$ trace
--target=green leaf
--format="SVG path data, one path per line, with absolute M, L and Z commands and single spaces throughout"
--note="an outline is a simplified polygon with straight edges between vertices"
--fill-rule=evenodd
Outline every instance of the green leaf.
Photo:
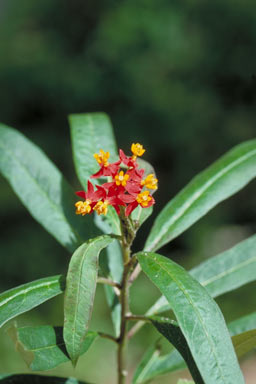
M 139 252 L 137 256 L 142 269 L 165 296 L 172 307 L 182 332 L 188 344 L 190 350 L 200 372 L 204 380 L 207 384 L 234 383 L 238 384 L 244 382 L 222 314 L 218 306 L 212 299 L 204 288 L 186 272 L 183 268 L 172 261 L 158 254 L 146 252 Z
M 115 337 L 119 337 L 120 332 L 121 320 L 121 305 L 117 295 L 116 294 L 113 288 L 107 285 L 104 285 L 105 293 L 108 305 L 111 311 L 111 317 L 114 329 Z
M 3 384 L 89 384 L 89 383 L 78 381 L 77 379 L 73 378 L 62 378 L 49 376 L 31 375 L 21 374 L 17 374 L 19 375 L 0 375 L 0 383 Z
M 18 328 L 13 326 L 7 331 L 15 343 L 16 349 L 21 355 L 28 366 L 32 371 L 44 371 L 52 369 L 63 363 L 70 361 L 66 350 L 63 338 L 63 327 L 44 326 L 30 327 L 30 326 Z M 98 335 L 96 332 L 90 332 L 89 330 L 84 340 L 81 349 L 81 354 L 83 354 L 87 351 Z
M 143 383 L 157 376 L 172 372 L 179 370 L 185 369 L 186 367 L 185 363 L 181 356 L 177 351 L 178 350 L 174 350 L 168 354 L 159 357 L 154 360 L 153 364 L 146 366 L 144 370 L 145 372 L 144 379 Z M 255 328 L 256 320 L 256 312 L 248 315 L 240 318 L 228 324 L 228 329 L 231 336 L 237 335 L 239 334 Z
M 158 346 L 153 346 L 148 349 L 142 359 L 138 365 L 134 374 L 132 384 L 140 384 L 145 382 L 144 380 L 147 374 L 147 371 L 151 369 L 151 367 L 158 358 L 160 353 L 160 350 L 156 347 Z
M 13 318 L 38 306 L 44 302 L 64 292 L 65 284 L 65 279 L 62 275 L 58 275 L 37 280 L 17 287 L 4 292 L 0 294 L 0 327 L 8 321 Z
M 146 366 L 145 365 L 143 379 L 140 383 L 140 384 L 145 383 L 154 378 L 164 374 L 177 371 L 186 369 L 187 367 L 182 357 L 178 351 L 174 349 L 173 351 L 168 354 L 162 356 L 156 357 L 152 363 Z
M 131 217 L 133 218 L 131 219 L 139 223 L 139 227 L 140 226 L 150 217 L 153 212 L 153 206 L 152 206 L 148 208 L 143 208 L 139 205 L 132 213 Z
M 256 312 L 254 312 L 250 314 L 242 317 L 233 321 L 230 323 L 228 325 L 229 332 L 231 336 L 237 335 L 240 333 L 247 332 L 245 331 L 253 330 L 256 326 Z
M 94 220 L 95 224 L 100 230 L 106 234 L 113 233 L 117 235 L 121 235 L 120 222 L 119 218 L 115 210 L 112 206 L 108 206 L 108 210 L 106 215 L 95 215 Z
M 190 380 L 184 379 L 179 379 L 177 383 L 178 384 L 195 384 L 195 382 Z
M 90 240 L 78 248 L 72 256 L 69 266 L 66 282 L 66 287 L 64 301 L 64 337 L 66 348 L 74 366 L 75 365 L 79 357 L 84 339 L 87 333 L 92 311 L 97 281 L 98 269 L 98 257 L 100 251 L 114 240 L 109 236 L 105 235 Z
M 246 240 L 241 242 L 235 246 L 228 250 L 207 260 L 191 270 L 190 274 L 204 286 L 212 297 L 217 297 L 223 294 L 238 288 L 256 279 L 256 255 L 255 251 L 256 247 L 256 234 Z M 162 296 L 157 301 L 147 312 L 147 315 L 151 315 L 163 312 L 171 309 L 170 305 L 164 296 Z
M 256 140 L 252 140 L 239 145 L 234 148 L 205 170 L 194 178 L 182 191 L 167 204 L 157 217 L 145 245 L 145 251 L 155 251 L 178 236 L 203 216 L 216 205 L 240 190 L 256 176 Z
M 116 282 L 121 283 L 122 276 L 123 272 L 123 260 L 122 251 L 118 240 L 115 240 L 107 246 L 106 250 L 104 250 L 106 253 L 106 257 L 104 257 L 105 264 L 104 267 L 105 271 L 105 276 Z M 118 215 L 113 207 L 109 207 L 108 212 L 106 216 L 100 215 L 95 215 L 95 223 L 97 227 L 103 231 L 103 233 L 108 234 L 113 233 L 117 235 L 121 235 L 120 225 L 120 221 Z M 111 310 L 111 316 L 114 328 L 115 336 L 118 337 L 120 332 L 121 316 L 121 305 L 113 287 L 105 285 L 104 286 L 107 302 Z
M 74 214 L 75 194 L 61 173 L 42 151 L 19 132 L 7 126 L 0 124 L 0 148 L 1 152 L 0 163 L 0 170 L 5 178 L 9 181 L 13 189 L 34 218 L 65 247 L 72 252 L 86 239 L 96 234 L 95 228 L 91 217 L 85 219 Z
M 177 322 L 164 318 L 154 317 L 150 319 L 156 328 L 179 352 L 182 356 L 186 363 L 190 371 L 191 375 L 197 384 L 204 384 L 204 382 L 197 367 L 190 350 L 187 342 Z
M 81 184 L 87 190 L 87 181 L 92 174 L 96 173 L 99 168 L 98 164 L 93 156 L 94 154 L 99 152 L 102 148 L 105 152 L 110 151 L 110 161 L 117 161 L 117 148 L 112 126 L 110 120 L 106 114 L 102 113 L 89 113 L 87 114 L 74 114 L 69 116 L 69 121 L 71 129 L 71 135 L 73 154 L 74 162 L 77 174 Z
M 105 152 L 110 151 L 110 162 L 118 160 L 117 148 L 112 126 L 109 117 L 103 113 L 90 113 L 88 114 L 76 114 L 68 116 L 71 129 L 71 137 L 74 163 L 79 180 L 84 189 L 87 190 L 87 182 L 91 175 L 98 171 L 99 167 L 93 155 L 103 149 Z M 108 246 L 107 253 L 107 262 L 109 270 L 108 277 L 117 282 L 120 282 L 123 267 L 121 250 L 117 240 Z M 109 207 L 106 217 L 95 215 L 95 225 L 105 233 L 109 233 L 120 234 L 120 224 L 118 216 L 113 208 Z M 113 288 L 105 286 L 104 288 L 106 293 L 107 302 L 111 309 L 111 314 L 116 336 L 120 329 L 121 306 Z
M 256 279 L 256 235 L 255 235 L 241 242 L 227 251 L 223 252 L 216 256 L 209 259 L 190 271 L 191 275 L 197 279 L 205 287 L 212 297 L 217 297 L 223 294 L 238 288 Z
M 256 348 L 256 329 L 254 329 L 248 331 L 232 337 L 232 341 L 237 355 L 238 357 L 239 358 L 253 349 Z
M 150 174 L 152 174 L 156 175 L 155 169 L 154 168 L 150 163 L 145 160 L 141 158 L 137 158 L 137 162 L 139 166 L 139 168 L 143 168 L 145 171 L 144 177 L 145 176 L 146 176 Z M 153 190 L 153 194 L 155 191 L 157 190 Z

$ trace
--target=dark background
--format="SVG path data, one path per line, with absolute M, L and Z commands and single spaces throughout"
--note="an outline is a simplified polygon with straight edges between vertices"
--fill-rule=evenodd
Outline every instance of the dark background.
M 202 1 L 132 0 L 127 1 L 105 0 L 0 0 L 0 121 L 18 129 L 43 149 L 57 165 L 76 189 L 80 188 L 72 162 L 67 115 L 71 113 L 101 111 L 108 113 L 113 123 L 119 147 L 128 151 L 132 142 L 141 142 L 147 149 L 144 158 L 154 165 L 159 181 L 154 214 L 144 226 L 136 241 L 135 248 L 140 250 L 156 214 L 191 178 L 235 145 L 255 137 L 256 69 L 256 6 L 253 0 Z M 1 252 L 0 265 L 0 289 L 4 290 L 37 278 L 65 272 L 70 255 L 32 219 L 5 181 L 1 178 L 0 200 L 1 212 L 0 235 Z M 255 185 L 253 181 L 247 188 L 218 207 L 171 244 L 160 251 L 188 268 L 245 238 L 254 233 L 256 208 Z M 224 296 L 218 300 L 228 321 L 254 310 L 253 301 L 255 285 L 251 284 L 237 292 Z M 20 318 L 20 322 L 37 324 L 62 323 L 61 299 L 57 299 Z M 103 380 L 92 362 L 95 357 L 108 351 L 109 343 L 101 342 L 83 361 L 86 369 L 81 365 L 75 373 L 64 367 L 59 372 L 98 382 Z M 0 350 L 0 373 L 27 370 L 4 333 L 0 333 L 4 341 Z M 134 311 L 143 313 L 158 294 L 142 276 L 134 289 Z M 97 295 L 93 327 L 105 327 L 111 331 L 111 325 L 106 318 L 109 314 L 101 288 Z M 137 336 L 139 341 L 132 346 L 131 368 L 142 354 L 143 348 L 157 337 L 148 329 Z M 112 349 L 105 368 L 111 377 L 115 365 Z

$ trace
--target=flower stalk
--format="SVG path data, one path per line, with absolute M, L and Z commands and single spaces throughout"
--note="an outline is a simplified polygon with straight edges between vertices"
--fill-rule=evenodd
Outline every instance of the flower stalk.
M 120 292 L 121 314 L 120 337 L 119 335 L 118 342 L 117 360 L 118 366 L 118 384 L 124 384 L 126 380 L 127 371 L 126 370 L 125 353 L 127 342 L 127 316 L 129 313 L 129 278 L 134 266 L 134 261 L 131 257 L 131 246 L 135 237 L 136 233 L 133 225 L 131 220 L 125 216 L 124 209 L 121 208 L 120 218 L 120 222 L 122 237 L 121 245 L 122 247 L 123 259 L 124 267 L 122 279 Z

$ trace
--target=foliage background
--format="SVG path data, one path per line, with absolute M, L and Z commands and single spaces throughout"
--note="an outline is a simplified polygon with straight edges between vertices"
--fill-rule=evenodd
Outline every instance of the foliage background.
M 106 111 L 112 119 L 119 146 L 128 151 L 132 141 L 142 142 L 147 149 L 145 156 L 155 167 L 160 183 L 154 215 L 196 174 L 233 146 L 241 142 L 255 137 L 256 69 L 256 6 L 254 0 L 233 0 L 206 2 L 202 0 L 172 0 L 131 0 L 127 1 L 107 0 L 0 0 L 0 121 L 17 128 L 42 148 L 64 173 L 76 189 L 80 188 L 73 168 L 67 117 L 68 113 Z M 1 177 L 0 200 L 1 212 L 0 235 L 0 291 L 34 279 L 67 271 L 69 254 L 30 217 L 5 181 Z M 217 208 L 169 246 L 164 247 L 162 252 L 189 268 L 255 232 L 255 215 L 256 211 L 255 186 L 254 181 L 246 189 Z M 99 341 L 78 366 L 75 374 L 67 364 L 54 373 L 76 375 L 80 378 L 98 382 L 113 383 L 114 351 L 109 352 L 109 341 Z M 254 283 L 235 292 L 219 298 L 226 319 L 230 320 L 254 310 Z M 19 324 L 61 324 L 62 299 L 56 299 L 19 318 Z M 26 371 L 25 365 L 13 351 L 13 346 L 3 331 L 0 332 L 0 373 Z M 143 313 L 159 294 L 142 276 L 133 288 L 134 308 L 135 313 Z M 101 287 L 97 292 L 96 303 L 92 327 L 111 331 L 107 308 Z M 145 347 L 158 337 L 148 326 L 131 345 L 130 367 L 134 367 Z M 153 217 L 144 226 L 136 241 L 135 249 L 141 249 Z M 175 382 L 172 375 L 168 375 L 165 382 Z M 101 371 L 94 359 L 100 359 Z

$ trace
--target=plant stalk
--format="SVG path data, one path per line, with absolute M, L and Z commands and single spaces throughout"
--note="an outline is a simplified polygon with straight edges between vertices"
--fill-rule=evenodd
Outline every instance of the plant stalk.
M 116 288 L 120 290 L 121 286 L 120 284 L 113 281 L 109 279 L 102 277 L 98 277 L 97 282 L 99 284 L 103 284 L 111 286 Z
M 124 268 L 121 293 L 120 295 L 121 309 L 121 319 L 120 336 L 118 340 L 118 357 L 117 355 L 118 361 L 118 384 L 125 384 L 127 372 L 125 368 L 125 351 L 127 340 L 127 320 L 126 315 L 129 311 L 129 287 L 128 283 L 130 267 L 128 263 Z
M 124 211 L 121 208 L 120 221 L 122 237 L 121 243 L 123 256 L 123 261 L 124 267 L 120 291 L 121 315 L 120 335 L 117 341 L 118 341 L 117 361 L 118 363 L 118 384 L 125 384 L 127 375 L 125 357 L 125 352 L 127 341 L 127 316 L 129 313 L 129 281 L 130 275 L 134 265 L 133 261 L 134 261 L 131 257 L 131 245 L 134 239 L 136 231 L 135 231 L 131 221 L 129 218 L 125 217 Z

